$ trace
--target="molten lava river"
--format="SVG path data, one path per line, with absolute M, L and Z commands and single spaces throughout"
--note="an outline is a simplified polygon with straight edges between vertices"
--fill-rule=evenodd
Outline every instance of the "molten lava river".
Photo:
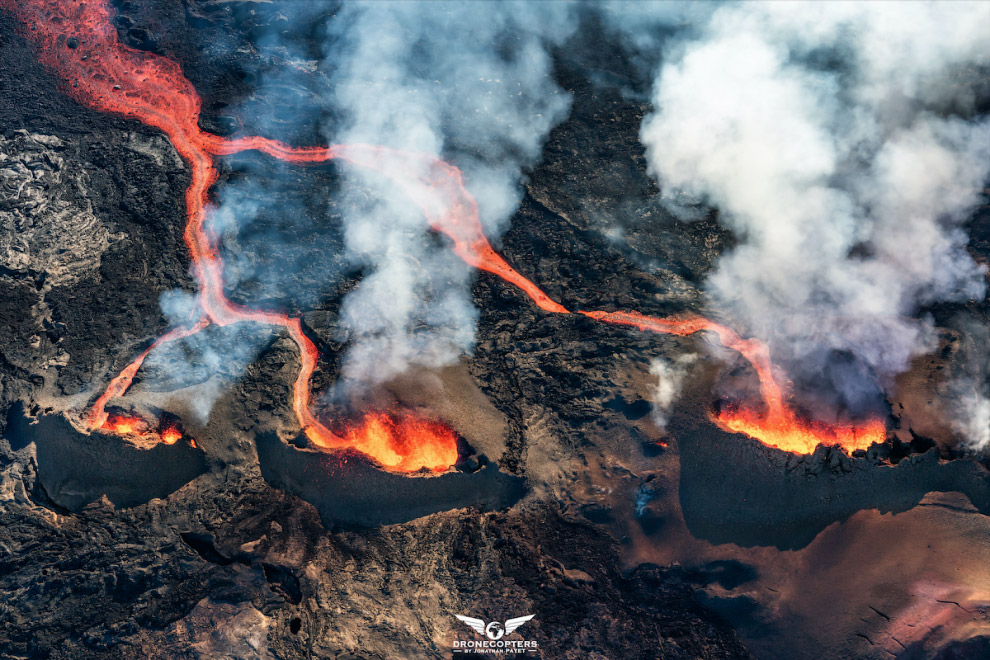
M 65 91 L 85 106 L 134 119 L 164 132 L 191 170 L 191 182 L 185 194 L 187 217 L 184 239 L 192 258 L 192 271 L 198 286 L 198 319 L 165 333 L 118 374 L 82 419 L 86 427 L 124 435 L 144 435 L 171 445 L 183 436 L 179 429 L 136 418 L 109 415 L 105 408 L 111 400 L 125 395 L 146 357 L 155 347 L 196 333 L 211 324 L 259 323 L 282 327 L 298 346 L 302 364 L 293 386 L 293 410 L 301 428 L 313 444 L 324 449 L 351 448 L 371 456 L 388 469 L 407 473 L 425 468 L 443 472 L 457 460 L 456 433 L 441 424 L 401 414 L 371 412 L 353 426 L 334 432 L 311 412 L 310 380 L 317 363 L 318 349 L 297 318 L 269 311 L 259 311 L 230 301 L 224 293 L 224 270 L 217 239 L 204 224 L 209 211 L 209 191 L 217 180 L 216 157 L 254 149 L 274 158 L 301 165 L 340 160 L 392 179 L 422 211 L 430 226 L 450 239 L 454 252 L 471 266 L 497 276 L 521 289 L 540 309 L 557 314 L 572 314 L 512 267 L 493 250 L 481 229 L 476 202 L 464 187 L 460 169 L 433 156 L 365 144 L 295 147 L 263 137 L 222 138 L 199 129 L 201 98 L 173 60 L 119 44 L 107 0 L 72 3 L 59 0 L 0 0 L 0 6 L 18 16 L 28 36 L 38 44 L 41 61 L 63 79 Z M 714 334 L 723 345 L 738 352 L 752 364 L 759 378 L 762 401 L 755 406 L 721 411 L 713 420 L 724 429 L 751 436 L 768 445 L 792 452 L 809 453 L 819 444 L 839 445 L 848 450 L 863 449 L 885 438 L 885 425 L 879 418 L 858 426 L 829 425 L 801 420 L 789 406 L 765 344 L 701 317 L 654 318 L 631 311 L 574 311 L 603 323 L 630 326 L 646 332 L 682 335 L 704 332 Z

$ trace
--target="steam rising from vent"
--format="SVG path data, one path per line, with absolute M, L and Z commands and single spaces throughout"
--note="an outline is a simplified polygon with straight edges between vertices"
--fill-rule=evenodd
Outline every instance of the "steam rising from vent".
M 229 384 L 237 379 L 273 334 L 270 328 L 248 324 L 234 324 L 229 326 L 212 326 L 166 345 L 150 353 L 144 364 L 145 373 L 144 380 L 151 381 L 145 388 L 169 392 L 188 387 L 195 387 L 182 401 L 197 423 L 206 424 L 214 404 Z M 180 327 L 199 316 L 196 299 L 192 294 L 174 290 L 163 293 L 159 303 L 169 320 L 171 326 Z
M 298 119 L 302 125 L 321 115 L 334 118 L 323 127 L 325 142 L 382 144 L 395 149 L 452 158 L 464 173 L 466 188 L 477 201 L 480 218 L 488 236 L 500 234 L 521 198 L 521 170 L 538 160 L 545 135 L 569 113 L 570 97 L 554 82 L 548 47 L 564 40 L 577 25 L 571 8 L 564 3 L 446 3 L 373 2 L 343 4 L 330 12 L 327 6 L 302 10 L 302 22 L 326 15 L 323 61 L 313 62 L 284 34 L 261 35 L 262 51 L 287 54 L 316 77 L 280 70 L 261 74 L 259 88 L 287 75 L 312 96 L 300 95 Z M 227 285 L 233 291 L 242 283 L 250 283 L 252 300 L 291 298 L 296 305 L 312 306 L 347 274 L 361 272 L 360 284 L 344 296 L 336 325 L 337 340 L 347 343 L 342 372 L 332 394 L 342 399 L 417 366 L 448 365 L 473 348 L 478 314 L 471 297 L 472 269 L 431 232 L 422 211 L 398 182 L 430 175 L 409 170 L 431 161 L 402 158 L 378 163 L 378 172 L 344 168 L 342 190 L 332 192 L 343 217 L 312 220 L 312 210 L 290 206 L 296 192 L 279 188 L 288 177 L 266 178 L 248 169 L 245 176 L 217 187 L 218 207 L 210 213 L 211 228 L 222 237 Z M 283 217 L 296 231 L 306 222 L 318 222 L 323 259 L 265 259 L 265 255 L 304 253 L 298 238 L 265 226 L 259 217 Z M 289 117 L 252 116 L 251 124 L 286 124 Z M 221 349 L 239 353 L 257 348 L 226 341 Z M 248 101 L 240 111 L 256 114 L 262 105 Z M 306 278 L 293 278 L 293 269 L 306 270 Z M 338 236 L 326 227 L 343 224 Z
M 652 416 L 655 423 L 661 428 L 665 428 L 668 421 L 667 415 L 672 405 L 680 392 L 689 366 L 697 360 L 697 354 L 685 354 L 672 361 L 660 358 L 655 359 L 651 362 L 650 373 L 658 379 L 652 391 Z
M 191 255 L 199 292 L 187 325 L 175 326 L 159 337 L 116 375 L 80 420 L 88 429 L 143 436 L 152 429 L 144 418 L 115 416 L 106 410 L 109 402 L 126 394 L 148 356 L 156 348 L 193 336 L 215 325 L 221 328 L 246 322 L 283 328 L 298 349 L 300 364 L 292 389 L 292 408 L 301 429 L 310 441 L 325 449 L 348 447 L 365 452 L 400 471 L 449 466 L 457 454 L 453 434 L 432 423 L 422 424 L 413 416 L 384 415 L 367 415 L 359 433 L 341 435 L 320 421 L 310 408 L 310 384 L 320 353 L 297 316 L 240 305 L 227 297 L 223 275 L 224 265 L 213 229 L 207 222 L 208 192 L 219 176 L 214 157 L 255 150 L 272 158 L 301 165 L 341 161 L 387 176 L 425 216 L 428 226 L 451 241 L 452 251 L 469 265 L 488 272 L 521 289 L 539 309 L 556 314 L 572 314 L 497 255 L 485 235 L 475 199 L 465 188 L 462 170 L 428 154 L 399 151 L 382 146 L 359 144 L 298 147 L 260 136 L 222 137 L 203 131 L 198 123 L 202 101 L 174 61 L 121 46 L 111 28 L 107 4 L 85 3 L 69 8 L 52 0 L 37 0 L 38 4 L 19 7 L 21 20 L 39 43 L 42 60 L 72 85 L 68 92 L 83 104 L 136 119 L 164 131 L 192 171 L 186 194 L 187 223 L 183 236 Z M 711 334 L 725 347 L 735 350 L 750 363 L 760 384 L 760 409 L 728 405 L 712 417 L 724 429 L 748 434 L 770 446 L 808 454 L 821 444 L 839 445 L 849 450 L 864 449 L 885 439 L 885 423 L 877 416 L 860 423 L 829 424 L 800 418 L 786 400 L 766 344 L 754 338 L 744 338 L 730 328 L 699 316 L 654 317 L 631 310 L 576 310 L 578 314 L 597 321 L 657 333 L 684 336 L 700 332 Z M 60 47 L 75 36 L 62 30 L 69 18 L 84 29 L 86 49 Z M 165 442 L 174 441 L 175 433 L 166 428 L 154 437 Z M 413 446 L 401 441 L 412 431 L 417 439 Z M 429 444 L 431 451 L 418 451 Z
M 641 133 L 652 173 L 659 178 L 669 201 L 686 196 L 712 204 L 741 239 L 739 247 L 722 258 L 707 287 L 716 305 L 747 324 L 750 333 L 768 340 L 775 356 L 797 380 L 815 381 L 815 390 L 837 392 L 848 414 L 873 395 L 847 375 L 864 369 L 828 368 L 837 354 L 865 364 L 882 387 L 907 366 L 911 357 L 932 348 L 932 322 L 915 318 L 922 306 L 935 302 L 980 299 L 986 294 L 986 266 L 976 264 L 966 250 L 967 237 L 959 227 L 977 203 L 990 170 L 990 121 L 974 115 L 981 77 L 976 67 L 990 66 L 990 6 L 985 3 L 773 3 L 722 6 L 698 38 L 673 47 L 654 84 L 654 113 L 645 119 Z M 971 406 L 974 428 L 982 408 Z
M 374 3 L 345 4 L 328 25 L 326 61 L 333 82 L 330 103 L 342 121 L 326 129 L 329 142 L 382 144 L 403 150 L 453 156 L 465 175 L 466 188 L 477 199 L 481 220 L 489 236 L 500 232 L 521 198 L 520 171 L 538 159 L 543 141 L 550 129 L 567 115 L 570 99 L 551 78 L 551 62 L 545 46 L 565 39 L 574 28 L 569 8 L 561 3 Z M 477 313 L 470 295 L 470 270 L 446 246 L 429 236 L 423 215 L 391 177 L 355 172 L 349 174 L 364 190 L 371 189 L 371 202 L 361 200 L 355 191 L 346 202 L 344 243 L 352 265 L 371 271 L 342 304 L 340 339 L 351 342 L 343 371 L 343 386 L 365 385 L 390 378 L 414 364 L 428 366 L 448 364 L 473 346 Z M 409 161 L 392 164 L 408 171 Z

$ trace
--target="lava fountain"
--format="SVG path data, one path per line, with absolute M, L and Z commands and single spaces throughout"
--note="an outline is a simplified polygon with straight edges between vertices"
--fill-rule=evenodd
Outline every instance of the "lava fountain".
M 351 448 L 366 453 L 390 470 L 407 472 L 425 468 L 442 472 L 457 460 L 456 435 L 442 424 L 385 412 L 367 413 L 362 421 L 335 431 L 321 422 L 310 410 L 310 381 L 319 356 L 317 347 L 304 330 L 299 319 L 275 312 L 255 310 L 232 302 L 224 294 L 223 266 L 216 238 L 205 225 L 211 188 L 218 178 L 214 158 L 250 149 L 299 165 L 339 160 L 374 171 L 394 181 L 421 210 L 432 228 L 451 239 L 454 252 L 470 266 L 492 273 L 523 291 L 538 307 L 550 313 L 571 314 L 495 252 L 482 232 L 475 200 L 465 189 L 460 169 L 429 154 L 403 152 L 382 146 L 349 144 L 300 148 L 262 137 L 223 138 L 200 130 L 201 98 L 175 61 L 119 44 L 107 0 L 72 3 L 56 0 L 0 0 L 0 6 L 18 16 L 28 36 L 38 43 L 41 61 L 62 78 L 65 91 L 85 106 L 131 118 L 164 132 L 191 170 L 191 182 L 185 193 L 187 216 L 184 239 L 192 258 L 192 271 L 198 285 L 199 318 L 191 325 L 171 330 L 146 349 L 117 376 L 82 419 L 87 426 L 119 433 L 138 433 L 150 426 L 141 419 L 123 426 L 105 411 L 109 400 L 125 395 L 148 353 L 159 345 L 192 335 L 210 324 L 261 323 L 283 328 L 299 348 L 301 366 L 293 387 L 293 410 L 302 429 L 315 445 L 325 448 Z M 650 317 L 631 311 L 580 311 L 584 316 L 606 323 L 636 327 L 643 331 L 681 335 L 703 332 L 713 333 L 724 346 L 736 350 L 754 366 L 760 381 L 761 408 L 724 410 L 714 420 L 726 430 L 745 433 L 768 445 L 806 454 L 819 444 L 840 445 L 850 451 L 885 439 L 885 423 L 877 418 L 859 426 L 834 426 L 800 420 L 789 406 L 774 374 L 767 347 L 756 339 L 744 339 L 730 329 L 701 317 L 667 319 Z

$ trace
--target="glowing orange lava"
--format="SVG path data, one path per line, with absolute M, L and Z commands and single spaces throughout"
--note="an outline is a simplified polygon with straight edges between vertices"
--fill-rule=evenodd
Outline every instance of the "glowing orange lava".
M 883 443 L 886 437 L 886 427 L 882 419 L 870 419 L 858 425 L 848 424 L 827 424 L 797 419 L 788 408 L 776 417 L 739 410 L 720 412 L 715 419 L 726 430 L 747 435 L 757 439 L 769 446 L 797 453 L 811 454 L 819 444 L 840 446 L 849 451 L 868 448 L 875 443 Z
M 110 400 L 115 397 L 123 396 L 130 387 L 141 365 L 153 349 L 168 342 L 195 334 L 204 328 L 208 323 L 205 319 L 188 328 L 180 327 L 173 329 L 160 337 L 134 360 L 116 377 L 112 380 L 106 390 L 97 400 L 86 416 L 86 422 L 90 428 L 106 428 L 108 415 L 104 408 Z
M 298 165 L 339 159 L 377 172 L 397 183 L 421 210 L 432 228 L 450 237 L 455 253 L 471 266 L 494 274 L 522 290 L 543 310 L 554 313 L 571 313 L 513 268 L 493 250 L 482 231 L 475 200 L 464 187 L 460 169 L 428 154 L 403 152 L 379 146 L 354 144 L 296 148 L 262 137 L 224 138 L 203 132 L 198 125 L 202 100 L 175 61 L 119 44 L 107 0 L 68 2 L 61 0 L 0 0 L 0 6 L 19 17 L 27 35 L 39 43 L 41 60 L 65 80 L 64 90 L 83 105 L 135 119 L 164 132 L 191 169 L 191 182 L 186 192 L 187 222 L 184 235 L 199 288 L 198 304 L 203 316 L 195 325 L 172 329 L 141 354 L 116 377 L 84 418 L 90 428 L 106 428 L 108 416 L 104 409 L 110 400 L 125 394 L 150 350 L 161 344 L 194 334 L 210 323 L 222 326 L 245 321 L 283 327 L 299 348 L 301 366 L 293 388 L 293 409 L 300 425 L 313 443 L 324 448 L 352 447 L 373 457 L 391 470 L 408 471 L 424 468 L 441 471 L 456 461 L 456 436 L 444 425 L 386 413 L 370 413 L 354 427 L 335 434 L 310 412 L 310 381 L 318 360 L 318 348 L 303 330 L 299 319 L 274 312 L 258 311 L 233 303 L 224 295 L 223 266 L 215 236 L 207 228 L 208 192 L 217 179 L 215 157 L 252 149 Z M 738 351 L 753 364 L 759 377 L 765 413 L 759 415 L 737 412 L 720 413 L 716 421 L 728 430 L 745 433 L 775 447 L 807 454 L 818 444 L 838 444 L 851 450 L 884 440 L 884 423 L 877 419 L 859 427 L 830 426 L 800 422 L 785 402 L 782 387 L 775 378 L 767 347 L 756 339 L 743 339 L 730 329 L 702 318 L 659 319 L 632 312 L 581 311 L 586 316 L 606 323 L 633 326 L 645 331 L 686 335 L 701 331 L 715 333 L 723 345 Z
M 345 436 L 349 446 L 373 457 L 392 470 L 407 471 L 425 467 L 438 472 L 444 471 L 457 460 L 456 437 L 452 431 L 443 425 L 407 416 L 396 417 L 383 413 L 370 413 L 365 415 L 361 425 L 347 429 Z M 444 438 L 446 442 L 438 443 L 433 441 L 438 437 Z
M 781 387 L 777 379 L 766 345 L 754 339 L 744 339 L 731 329 L 701 317 L 659 319 L 632 312 L 580 312 L 594 319 L 614 324 L 634 326 L 643 331 L 681 335 L 707 331 L 717 336 L 721 344 L 738 352 L 750 362 L 757 374 L 765 412 L 759 413 L 744 409 L 723 409 L 714 419 L 724 429 L 754 437 L 769 446 L 797 453 L 812 453 L 818 444 L 843 446 L 847 451 L 869 448 L 871 444 L 885 442 L 886 426 L 881 419 L 871 419 L 860 425 L 810 422 L 799 419 L 787 404 Z
M 148 428 L 146 423 L 141 419 L 137 417 L 123 416 L 110 416 L 101 426 L 101 430 L 109 431 L 117 434 L 126 435 L 142 434 L 146 433 Z
M 166 427 L 160 434 L 161 442 L 167 445 L 172 445 L 179 441 L 182 437 L 182 432 L 174 427 Z

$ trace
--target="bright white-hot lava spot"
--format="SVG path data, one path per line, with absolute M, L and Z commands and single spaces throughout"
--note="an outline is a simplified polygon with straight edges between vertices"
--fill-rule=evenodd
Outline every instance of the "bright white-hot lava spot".
M 209 190 L 218 179 L 215 157 L 252 149 L 297 165 L 339 160 L 389 176 L 419 206 L 432 228 L 450 238 L 454 252 L 471 266 L 492 273 L 522 290 L 537 306 L 549 313 L 571 314 L 495 252 L 482 231 L 475 200 L 464 187 L 460 169 L 433 156 L 365 144 L 295 147 L 263 137 L 224 138 L 202 131 L 198 124 L 202 100 L 176 62 L 155 54 L 135 50 L 119 43 L 106 0 L 74 4 L 54 0 L 0 1 L 1 5 L 32 26 L 27 34 L 39 44 L 42 61 L 66 80 L 65 90 L 79 102 L 96 109 L 132 118 L 163 131 L 191 170 L 191 182 L 185 194 L 187 218 L 184 239 L 192 257 L 201 319 L 188 326 L 171 329 L 116 376 L 82 419 L 88 427 L 125 435 L 153 434 L 168 445 L 178 441 L 183 433 L 177 428 L 158 430 L 158 425 L 143 419 L 109 415 L 105 408 L 112 399 L 125 395 L 148 353 L 159 345 L 197 333 L 209 324 L 259 323 L 282 327 L 299 347 L 301 366 L 293 387 L 292 406 L 300 427 L 314 444 L 323 448 L 352 448 L 371 456 L 388 469 L 405 472 L 426 468 L 443 472 L 457 460 L 456 434 L 443 424 L 392 411 L 373 411 L 340 431 L 323 424 L 311 410 L 310 380 L 319 358 L 317 346 L 305 332 L 299 319 L 275 312 L 255 310 L 232 302 L 224 294 L 223 265 L 215 238 L 205 227 Z M 704 332 L 715 334 L 723 345 L 737 351 L 751 363 L 759 378 L 762 400 L 758 406 L 725 408 L 713 418 L 725 430 L 744 433 L 769 445 L 792 452 L 809 453 L 819 444 L 838 445 L 848 450 L 864 449 L 886 437 L 884 420 L 873 419 L 859 425 L 831 425 L 799 419 L 787 402 L 774 373 L 767 346 L 755 339 L 744 339 L 730 329 L 701 317 L 654 318 L 631 311 L 583 311 L 577 312 L 600 322 L 634 327 L 643 331 L 680 335 Z

